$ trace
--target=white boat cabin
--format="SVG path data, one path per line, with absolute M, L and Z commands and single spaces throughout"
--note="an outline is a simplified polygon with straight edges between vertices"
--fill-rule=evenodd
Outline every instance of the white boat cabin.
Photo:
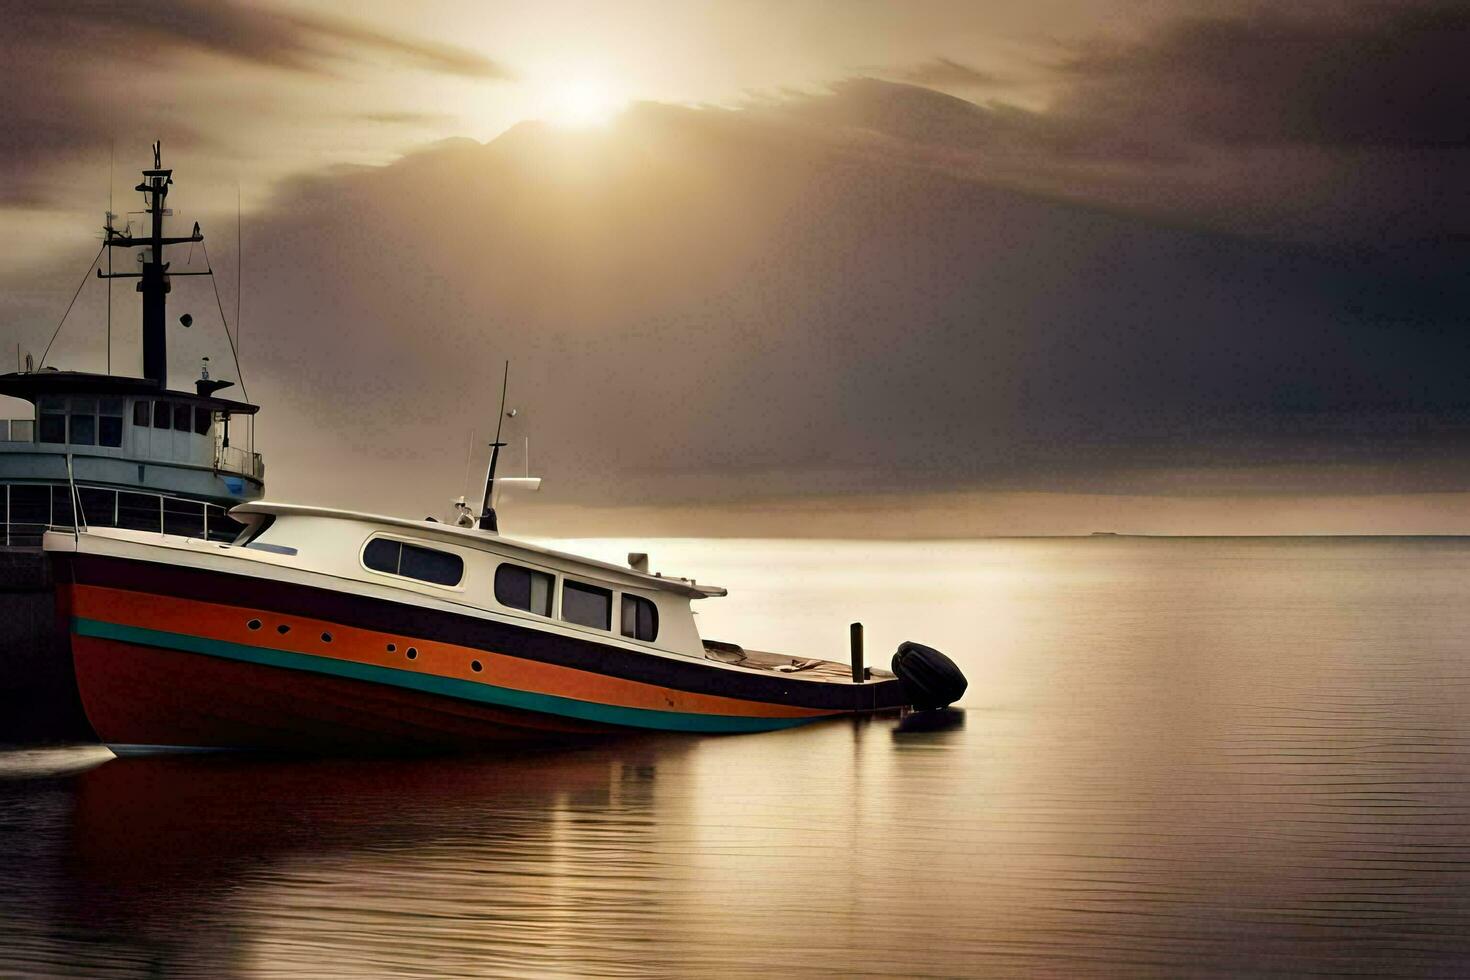
M 430 521 L 418 521 L 314 507 L 254 502 L 237 506 L 230 515 L 247 526 L 233 544 L 207 546 L 237 557 L 336 579 L 332 587 L 342 589 L 342 579 L 358 584 L 351 590 L 365 595 L 391 590 L 399 602 L 410 592 L 426 605 L 468 606 L 499 619 L 516 620 L 555 632 L 613 644 L 703 658 L 707 652 L 694 624 L 690 600 L 727 594 L 723 589 L 576 556 L 483 532 Z

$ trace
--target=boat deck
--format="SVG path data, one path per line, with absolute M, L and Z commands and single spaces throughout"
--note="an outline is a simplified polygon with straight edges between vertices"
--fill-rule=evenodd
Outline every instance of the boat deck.
M 850 664 L 745 649 L 735 644 L 705 639 L 704 644 L 707 659 L 757 670 L 798 675 L 803 680 L 819 682 L 853 684 Z M 869 680 L 885 680 L 896 677 L 891 672 L 869 667 L 868 674 Z

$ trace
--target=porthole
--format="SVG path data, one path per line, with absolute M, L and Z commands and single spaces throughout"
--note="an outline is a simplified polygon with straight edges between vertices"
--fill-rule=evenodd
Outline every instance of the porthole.
M 407 658 L 411 660 L 416 659 L 418 652 L 415 647 L 409 647 L 406 652 Z
M 258 630 L 263 626 L 259 619 L 250 619 L 247 624 L 248 629 L 253 631 Z
M 291 627 L 286 624 L 282 624 L 277 627 L 278 633 L 284 635 L 290 631 Z
M 471 667 L 472 671 L 476 672 L 480 672 L 482 669 L 482 665 L 480 661 L 476 660 L 471 662 Z
M 321 635 L 321 640 L 325 643 L 331 643 L 333 638 L 331 632 L 323 632 Z
M 391 653 L 396 652 L 396 644 L 392 643 L 387 643 L 386 648 L 387 652 Z

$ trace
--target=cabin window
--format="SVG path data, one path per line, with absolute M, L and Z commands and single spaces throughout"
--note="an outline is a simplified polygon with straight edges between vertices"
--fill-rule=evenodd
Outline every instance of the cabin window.
M 192 406 L 177 402 L 173 407 L 173 428 L 177 431 L 187 432 L 191 430 L 192 422 Z
M 135 400 L 133 404 L 133 425 L 136 427 L 147 427 L 150 423 L 150 402 L 145 400 Z
M 96 445 L 96 416 L 89 414 L 71 414 L 69 421 L 68 442 L 78 445 Z
M 38 403 L 38 438 L 41 443 L 64 443 L 66 439 L 66 419 L 64 398 L 41 398 Z
M 166 429 L 170 427 L 172 416 L 172 410 L 171 403 L 164 401 L 155 401 L 153 409 L 153 426 L 156 428 Z
M 123 401 L 121 399 L 105 398 L 100 400 L 98 420 L 98 446 L 120 447 L 122 442 Z
M 621 632 L 623 636 L 652 643 L 656 639 L 658 628 L 657 608 L 653 602 L 645 598 L 624 593 L 621 598 Z
M 370 569 L 445 586 L 458 585 L 463 576 L 463 559 L 456 555 L 384 538 L 373 538 L 363 550 L 363 564 Z
M 551 617 L 554 580 L 552 575 L 508 563 L 499 565 L 496 572 L 494 587 L 496 601 L 504 606 L 529 611 L 542 616 Z
M 562 617 L 564 621 L 605 630 L 611 630 L 611 605 L 612 593 L 608 589 L 568 580 L 564 581 L 562 595 Z
M 194 411 L 194 433 L 204 435 L 209 432 L 212 421 L 212 412 L 208 409 L 202 406 L 195 406 Z

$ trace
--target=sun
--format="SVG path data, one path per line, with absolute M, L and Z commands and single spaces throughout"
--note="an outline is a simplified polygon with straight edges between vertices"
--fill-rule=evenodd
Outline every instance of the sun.
M 543 117 L 557 125 L 572 128 L 585 128 L 607 125 L 625 105 L 627 100 L 613 85 L 602 79 L 584 77 L 561 80 L 550 88 L 543 109 Z

